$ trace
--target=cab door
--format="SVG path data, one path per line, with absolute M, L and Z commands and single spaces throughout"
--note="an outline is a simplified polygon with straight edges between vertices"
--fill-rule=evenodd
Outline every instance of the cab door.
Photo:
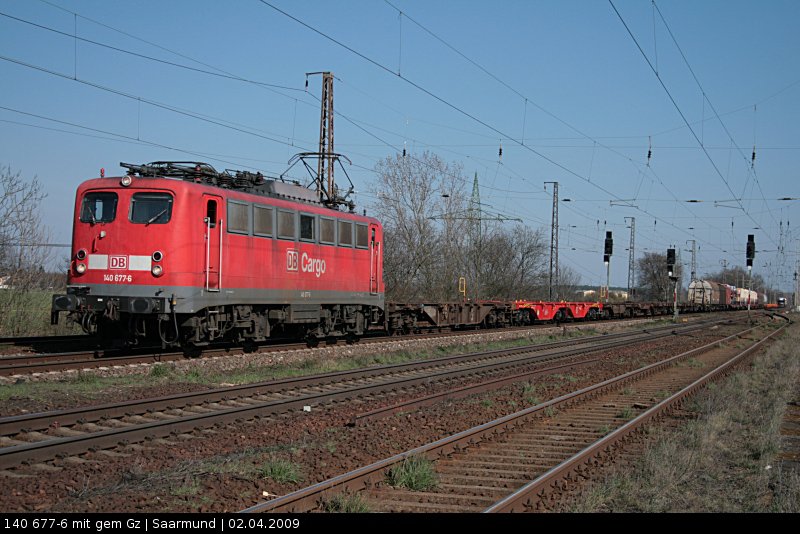
M 219 196 L 203 194 L 203 212 L 202 223 L 204 227 L 204 245 L 203 272 L 206 290 L 212 292 L 219 291 L 221 287 L 222 268 L 223 222 L 221 215 L 223 208 L 223 199 Z
M 378 293 L 380 280 L 382 275 L 380 270 L 382 265 L 381 256 L 381 243 L 376 240 L 377 226 L 371 223 L 370 228 L 370 293 L 374 295 Z

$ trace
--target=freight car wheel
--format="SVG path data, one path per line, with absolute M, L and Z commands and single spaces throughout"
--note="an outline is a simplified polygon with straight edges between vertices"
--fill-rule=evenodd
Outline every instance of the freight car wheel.
M 188 344 L 183 346 L 183 353 L 186 358 L 194 359 L 199 358 L 202 354 L 202 348 L 192 344 Z
M 308 335 L 305 339 L 306 344 L 308 348 L 314 348 L 318 347 L 319 343 L 319 339 L 316 337 L 312 335 Z

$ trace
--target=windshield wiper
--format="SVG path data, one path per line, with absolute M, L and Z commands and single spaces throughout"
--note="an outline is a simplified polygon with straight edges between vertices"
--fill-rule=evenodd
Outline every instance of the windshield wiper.
M 91 224 L 94 225 L 97 223 L 95 216 L 92 210 L 86 210 L 86 212 L 91 218 Z
M 157 214 L 149 219 L 145 224 L 146 226 L 152 223 L 168 211 L 168 207 L 167 207 Z

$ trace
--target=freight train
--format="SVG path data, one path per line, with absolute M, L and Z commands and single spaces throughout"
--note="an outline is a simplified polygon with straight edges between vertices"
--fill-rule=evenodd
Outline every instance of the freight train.
M 768 303 L 766 294 L 730 285 L 707 280 L 693 280 L 688 286 L 688 303 L 699 311 L 711 311 L 748 308 L 762 308 Z
M 399 334 L 439 328 L 497 327 L 546 321 L 586 320 L 672 313 L 672 303 L 627 303 L 606 305 L 596 302 L 471 301 L 440 303 L 397 303 L 385 301 L 383 275 L 383 229 L 379 220 L 339 208 L 323 202 L 318 192 L 296 184 L 244 171 L 217 171 L 208 164 L 195 162 L 156 162 L 143 165 L 120 163 L 128 172 L 122 176 L 93 178 L 79 185 L 75 199 L 71 256 L 66 294 L 52 295 L 51 322 L 57 324 L 62 314 L 88 332 L 111 343 L 133 345 L 143 340 L 190 349 L 223 339 L 249 347 L 274 336 L 306 339 L 310 346 L 329 336 L 353 341 L 373 328 Z M 719 301 L 712 289 L 701 297 Z

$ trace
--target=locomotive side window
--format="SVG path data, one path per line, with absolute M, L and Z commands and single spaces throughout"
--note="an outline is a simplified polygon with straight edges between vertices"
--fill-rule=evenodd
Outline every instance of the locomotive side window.
M 304 241 L 315 241 L 315 217 L 312 215 L 300 214 L 300 239 Z
M 288 239 L 295 240 L 295 212 L 279 210 L 278 213 L 278 237 L 282 239 Z
M 217 202 L 214 200 L 208 200 L 207 205 L 207 209 L 206 216 L 208 220 L 209 224 L 211 228 L 215 228 L 217 223 Z
M 335 220 L 322 217 L 320 220 L 320 242 L 326 244 L 335 244 Z
M 271 237 L 273 233 L 273 209 L 269 207 L 254 205 L 254 234 L 260 236 Z
M 353 243 L 352 236 L 352 223 L 348 221 L 338 220 L 339 230 L 339 245 L 342 246 L 352 247 Z
M 83 198 L 80 215 L 80 221 L 90 223 L 107 222 L 111 222 L 115 219 L 118 197 L 116 193 L 110 192 L 96 192 L 92 193 L 87 193 Z
M 368 226 L 361 224 L 356 224 L 356 248 L 368 248 Z
M 130 208 L 130 221 L 134 223 L 145 224 L 166 224 L 170 221 L 173 202 L 173 198 L 171 194 L 167 193 L 135 193 L 132 197 Z
M 245 203 L 229 200 L 227 205 L 228 213 L 228 231 L 232 233 L 236 233 L 249 234 L 249 205 Z

